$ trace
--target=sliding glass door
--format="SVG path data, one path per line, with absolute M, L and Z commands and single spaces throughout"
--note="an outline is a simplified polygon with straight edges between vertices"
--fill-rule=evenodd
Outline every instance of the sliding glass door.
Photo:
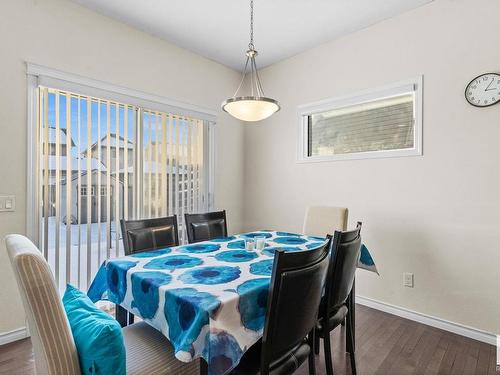
M 57 282 L 61 288 L 68 282 L 85 289 L 103 260 L 123 255 L 122 235 L 120 231 L 120 219 L 150 218 L 177 214 L 182 242 L 186 238 L 183 223 L 183 213 L 207 211 L 208 207 L 207 121 L 191 117 L 151 109 L 146 106 L 141 106 L 40 86 L 37 135 L 38 237 L 39 246 L 52 267 Z

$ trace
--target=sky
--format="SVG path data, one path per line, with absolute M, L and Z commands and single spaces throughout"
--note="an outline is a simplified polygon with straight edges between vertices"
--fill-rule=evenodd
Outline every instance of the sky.
M 79 108 L 78 98 L 72 97 L 70 101 L 70 112 L 71 136 L 75 145 L 72 150 L 72 155 L 77 156 L 78 152 L 78 142 L 79 144 L 79 150 L 84 151 L 87 147 L 87 127 L 88 115 L 87 100 L 83 99 L 80 100 L 80 112 Z M 99 136 L 102 138 L 106 133 L 107 107 L 106 103 L 100 103 L 100 124 L 98 120 L 98 102 L 91 102 L 91 119 L 90 117 L 91 130 L 90 145 L 98 140 Z M 65 95 L 59 95 L 59 125 L 61 129 L 67 129 L 67 99 Z M 50 127 L 56 127 L 56 94 L 49 92 L 48 101 L 48 121 Z M 128 139 L 134 134 L 135 110 L 131 107 L 128 111 Z M 124 133 L 124 114 L 125 110 L 123 106 L 118 109 L 118 129 L 119 135 L 123 137 Z M 116 105 L 110 105 L 110 129 L 111 133 L 116 133 Z M 78 117 L 80 117 L 80 132 L 78 132 Z
M 80 109 L 77 97 L 71 97 L 70 102 L 70 113 L 71 137 L 75 145 L 70 152 L 75 157 L 81 152 L 86 151 L 88 142 L 87 135 L 88 112 L 87 101 L 84 97 L 80 99 Z M 105 102 L 99 105 L 96 101 L 92 101 L 90 111 L 90 121 L 91 131 L 90 144 L 97 142 L 98 138 L 105 136 L 107 131 L 107 116 L 108 108 Z M 109 112 L 110 120 L 110 130 L 111 134 L 116 134 L 118 129 L 118 135 L 124 138 L 125 130 L 125 107 L 122 105 L 118 106 L 118 112 L 116 104 L 110 104 Z M 154 114 L 143 113 L 143 123 L 147 131 L 144 131 L 143 142 L 146 146 L 150 138 L 155 139 L 156 134 Z M 48 118 L 49 126 L 55 128 L 56 126 L 56 94 L 49 91 L 48 100 Z M 67 129 L 66 112 L 67 114 L 67 99 L 65 95 L 59 95 L 59 125 L 61 129 Z M 129 106 L 128 109 L 128 116 L 127 127 L 128 131 L 127 140 L 134 141 L 134 131 L 137 111 L 136 107 Z M 181 126 L 179 134 L 181 138 L 184 142 L 187 134 L 186 127 Z M 80 116 L 80 132 L 78 132 L 78 119 Z M 118 113 L 118 128 L 116 122 L 117 111 Z M 161 141 L 161 127 L 160 125 L 159 136 Z

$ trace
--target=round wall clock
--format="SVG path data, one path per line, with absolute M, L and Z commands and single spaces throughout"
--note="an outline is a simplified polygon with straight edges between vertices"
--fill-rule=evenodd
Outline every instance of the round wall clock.
M 500 74 L 494 73 L 485 73 L 473 79 L 467 86 L 465 92 L 466 100 L 472 105 L 478 107 L 487 107 L 500 102 Z

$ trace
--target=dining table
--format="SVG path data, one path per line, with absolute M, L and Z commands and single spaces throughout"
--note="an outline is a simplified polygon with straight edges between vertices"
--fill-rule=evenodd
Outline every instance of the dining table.
M 137 253 L 104 261 L 93 280 L 88 292 L 89 298 L 94 302 L 106 300 L 116 304 L 118 309 L 129 312 L 142 319 L 165 335 L 174 348 L 175 357 L 182 362 L 189 362 L 201 357 L 201 372 L 211 375 L 223 375 L 229 373 L 239 362 L 245 352 L 262 337 L 266 315 L 267 301 L 275 252 L 279 249 L 287 252 L 305 251 L 325 244 L 326 238 L 280 231 L 262 230 L 201 242 Z M 376 266 L 367 247 L 363 243 L 357 267 L 378 273 Z M 264 247 L 260 250 L 246 250 L 246 239 L 265 238 Z M 349 298 L 349 302 L 354 307 L 354 289 Z

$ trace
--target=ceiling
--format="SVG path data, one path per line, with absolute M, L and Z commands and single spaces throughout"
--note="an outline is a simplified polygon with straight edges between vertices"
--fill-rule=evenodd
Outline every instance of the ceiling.
M 71 0 L 98 12 L 116 19 L 136 28 L 169 41 L 177 45 L 237 70 L 242 70 L 247 46 L 249 41 L 249 0 Z M 259 53 L 257 60 L 259 68 L 267 66 L 343 35 L 356 31 L 383 20 L 428 3 L 433 0 L 255 0 L 255 45 Z

